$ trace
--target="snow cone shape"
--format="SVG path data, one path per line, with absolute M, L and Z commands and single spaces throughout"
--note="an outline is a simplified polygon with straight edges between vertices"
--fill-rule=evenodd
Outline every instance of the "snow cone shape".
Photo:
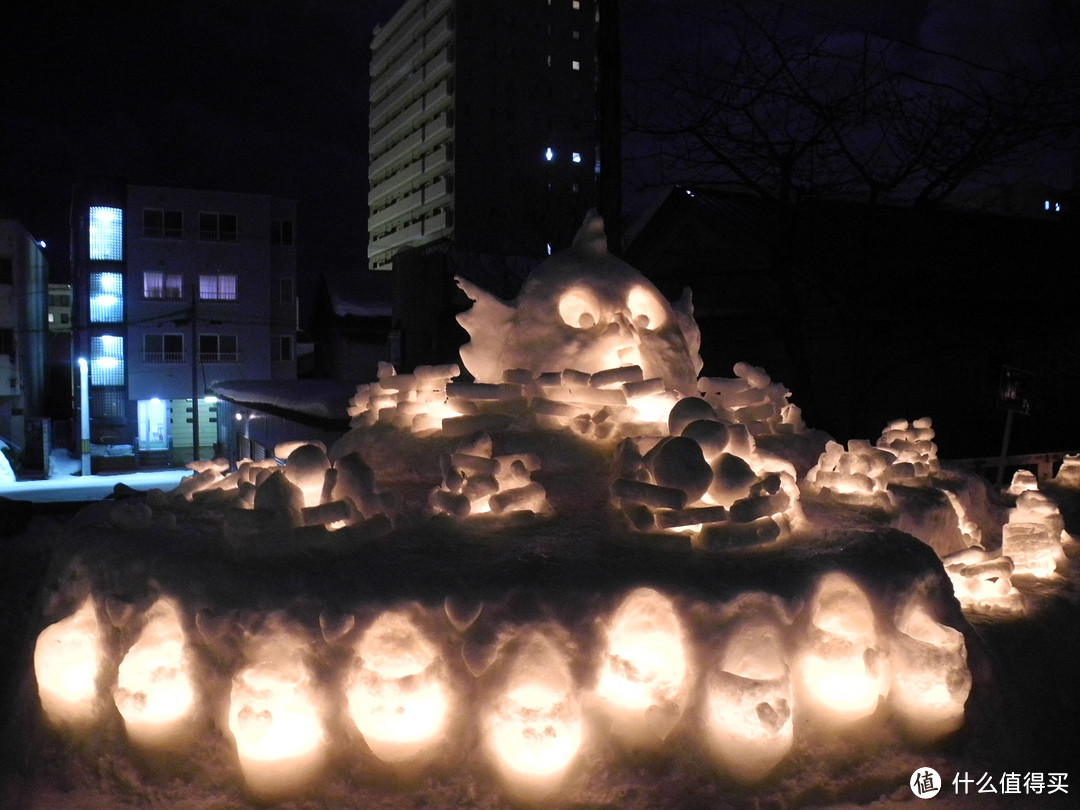
M 690 683 L 690 670 L 683 628 L 670 599 L 653 589 L 639 587 L 625 598 L 606 626 L 607 645 L 595 692 L 612 721 L 615 733 L 634 744 L 655 744 L 665 739 L 682 715 L 687 701 Z
M 926 606 L 919 599 L 911 599 L 901 608 L 896 621 L 896 632 L 892 646 L 893 677 L 890 699 L 910 734 L 921 739 L 935 739 L 957 730 L 963 725 L 965 704 L 973 682 L 967 665 L 966 648 L 963 634 L 934 620 Z
M 388 611 L 379 615 L 362 636 L 357 647 L 357 658 L 346 691 L 350 715 L 373 753 L 384 762 L 399 762 L 413 758 L 442 740 L 450 701 L 438 651 L 405 611 Z
M 706 737 L 713 754 L 721 765 L 741 782 L 754 782 L 767 775 L 789 752 L 793 744 L 792 690 L 784 648 L 783 629 L 777 618 L 762 611 L 754 611 L 734 622 L 716 665 L 706 681 Z
M 100 670 L 101 654 L 99 624 L 92 598 L 88 597 L 80 607 L 70 616 L 45 628 L 37 638 L 34 654 L 34 668 L 42 707 L 51 722 L 62 725 L 83 726 L 94 718 L 97 691 L 96 682 Z
M 274 797 L 296 792 L 314 780 L 323 760 L 324 735 L 315 693 L 303 655 L 306 643 L 284 630 L 275 630 L 261 638 L 253 645 L 248 664 L 237 672 L 232 683 L 228 725 L 235 739 L 241 767 L 246 783 L 253 793 L 266 797 Z
M 185 723 L 190 719 L 195 698 L 190 666 L 185 648 L 185 638 L 176 606 L 169 599 L 159 598 L 145 614 L 146 623 L 138 639 L 130 648 L 120 664 L 114 699 L 129 735 L 137 744 L 161 746 L 182 742 Z
M 538 631 L 530 631 L 510 660 L 504 681 L 485 719 L 486 739 L 492 760 L 510 793 L 527 800 L 540 800 L 558 790 L 583 741 L 584 725 L 575 685 L 566 658 L 546 635 Z
M 832 572 L 822 577 L 808 609 L 809 618 L 794 666 L 800 699 L 811 712 L 828 721 L 847 723 L 867 717 L 875 712 L 880 697 L 888 692 L 887 668 L 878 640 L 873 611 L 869 600 L 858 584 L 845 574 Z

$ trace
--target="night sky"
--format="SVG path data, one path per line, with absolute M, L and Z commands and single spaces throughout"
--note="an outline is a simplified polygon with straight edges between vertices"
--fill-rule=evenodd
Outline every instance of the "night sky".
M 72 183 L 96 176 L 120 176 L 130 183 L 268 193 L 299 200 L 298 237 L 302 295 L 309 294 L 319 272 L 341 273 L 365 263 L 367 70 L 371 28 L 391 15 L 401 0 L 191 0 L 119 5 L 40 1 L 11 4 L 5 11 L 0 91 L 0 214 L 20 219 L 37 238 L 47 240 L 54 278 L 67 272 L 67 218 Z M 1035 53 L 1047 31 L 1069 30 L 1060 24 L 1068 3 L 1043 0 L 901 0 L 869 4 L 852 0 L 791 0 L 782 4 L 811 26 L 843 33 L 871 30 L 976 60 L 994 61 L 1008 51 Z M 695 30 L 695 0 L 622 0 L 624 72 L 628 79 L 647 71 Z M 631 203 L 638 174 L 627 172 Z

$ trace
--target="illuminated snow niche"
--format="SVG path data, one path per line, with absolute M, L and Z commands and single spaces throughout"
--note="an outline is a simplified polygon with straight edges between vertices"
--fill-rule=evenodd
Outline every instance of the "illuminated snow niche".
M 653 589 L 639 588 L 628 594 L 605 627 L 606 647 L 595 692 L 602 708 L 612 720 L 612 731 L 633 745 L 654 745 L 663 741 L 680 719 L 686 706 L 691 679 L 684 630 L 670 599 Z
M 1064 522 L 1056 505 L 1040 492 L 1033 490 L 1025 490 L 1018 495 L 1015 508 L 1010 510 L 1008 522 L 1002 529 L 1002 555 L 1013 559 L 1015 574 L 1028 574 L 1038 577 L 1050 577 L 1055 573 L 1058 562 L 1064 558 L 1061 540 L 1064 529 Z
M 247 784 L 254 794 L 273 797 L 297 791 L 313 782 L 323 762 L 324 736 L 319 705 L 305 660 L 307 642 L 282 629 L 276 629 L 258 638 L 251 646 L 247 664 L 235 674 L 232 685 L 228 724 L 235 739 L 241 768 Z
M 707 679 L 705 729 L 708 744 L 719 764 L 740 781 L 753 782 L 766 776 L 790 751 L 793 741 L 792 707 L 793 698 L 784 642 L 784 628 L 775 612 L 763 609 L 751 611 L 735 620 L 729 628 L 720 654 Z
M 101 665 L 100 628 L 92 598 L 88 597 L 72 615 L 45 628 L 37 638 L 34 654 L 34 666 L 41 705 L 50 721 L 59 725 L 82 726 L 94 719 L 97 691 L 96 683 Z
M 161 746 L 183 742 L 186 723 L 190 720 L 195 694 L 190 664 L 185 646 L 185 639 L 176 605 L 170 600 L 160 597 L 147 612 L 143 630 L 120 663 L 114 699 L 129 735 L 136 744 Z
M 379 759 L 389 763 L 405 761 L 421 755 L 443 739 L 450 699 L 437 649 L 405 611 L 389 611 L 379 615 L 362 636 L 356 647 L 357 657 L 346 690 L 350 715 L 372 751 Z
M 911 599 L 898 613 L 892 648 L 893 679 L 889 699 L 898 712 L 906 729 L 916 738 L 935 739 L 961 728 L 964 721 L 964 708 L 972 683 L 966 660 L 966 646 L 962 633 L 938 622 L 932 617 L 927 606 L 917 599 Z
M 870 716 L 876 711 L 880 697 L 888 693 L 888 681 L 885 657 L 880 647 L 871 603 L 861 587 L 845 574 L 831 571 L 821 578 L 808 610 L 809 619 L 795 663 L 796 680 L 801 704 L 823 720 L 836 723 L 848 723 Z
M 489 755 L 508 791 L 521 799 L 540 800 L 559 790 L 583 742 L 584 724 L 576 687 L 566 657 L 548 636 L 537 630 L 531 630 L 519 639 L 520 647 L 510 655 L 507 673 L 501 686 L 494 690 L 497 695 L 484 720 Z

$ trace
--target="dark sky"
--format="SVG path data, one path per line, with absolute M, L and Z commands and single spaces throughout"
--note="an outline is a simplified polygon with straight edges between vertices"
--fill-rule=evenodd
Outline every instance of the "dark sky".
M 34 0 L 7 5 L 0 56 L 0 214 L 21 219 L 34 235 L 50 243 L 49 258 L 55 274 L 66 272 L 67 216 L 72 183 L 96 175 L 120 176 L 132 183 L 268 193 L 299 200 L 298 242 L 303 294 L 322 270 L 336 273 L 365 263 L 367 68 L 372 27 L 390 16 L 401 0 L 169 0 L 123 5 Z M 894 0 L 868 3 L 863 0 L 753 0 L 785 6 L 811 25 L 838 32 L 872 30 L 981 61 L 994 61 L 1010 50 L 1032 53 L 1072 0 Z M 631 76 L 651 59 L 663 58 L 695 29 L 694 8 L 716 0 L 622 0 L 624 70 Z
M 311 279 L 324 267 L 332 272 L 358 266 L 365 253 L 367 74 L 371 29 L 390 15 L 400 0 L 304 0 L 300 2 L 267 2 L 263 0 L 168 0 L 137 4 L 94 4 L 40 0 L 12 4 L 5 12 L 0 85 L 0 213 L 20 219 L 37 238 L 47 240 L 53 276 L 66 270 L 67 219 L 72 183 L 95 175 L 120 176 L 132 183 L 267 193 L 299 200 L 298 240 L 301 271 Z

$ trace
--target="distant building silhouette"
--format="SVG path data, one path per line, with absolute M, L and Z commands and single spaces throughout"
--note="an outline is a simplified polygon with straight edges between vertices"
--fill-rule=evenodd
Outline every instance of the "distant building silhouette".
M 497 294 L 514 295 L 522 267 L 568 245 L 588 209 L 600 206 L 601 172 L 615 171 L 604 183 L 617 189 L 618 156 L 609 167 L 600 151 L 603 134 L 619 127 L 609 103 L 601 116 L 601 94 L 618 94 L 614 69 L 599 56 L 603 5 L 599 0 L 407 0 L 398 12 L 374 33 L 371 48 L 368 257 L 371 270 L 396 270 L 395 321 L 403 365 L 451 360 L 457 349 L 452 323 L 454 289 L 447 266 L 469 277 L 472 267 L 494 278 Z M 607 54 L 617 68 L 617 49 Z

